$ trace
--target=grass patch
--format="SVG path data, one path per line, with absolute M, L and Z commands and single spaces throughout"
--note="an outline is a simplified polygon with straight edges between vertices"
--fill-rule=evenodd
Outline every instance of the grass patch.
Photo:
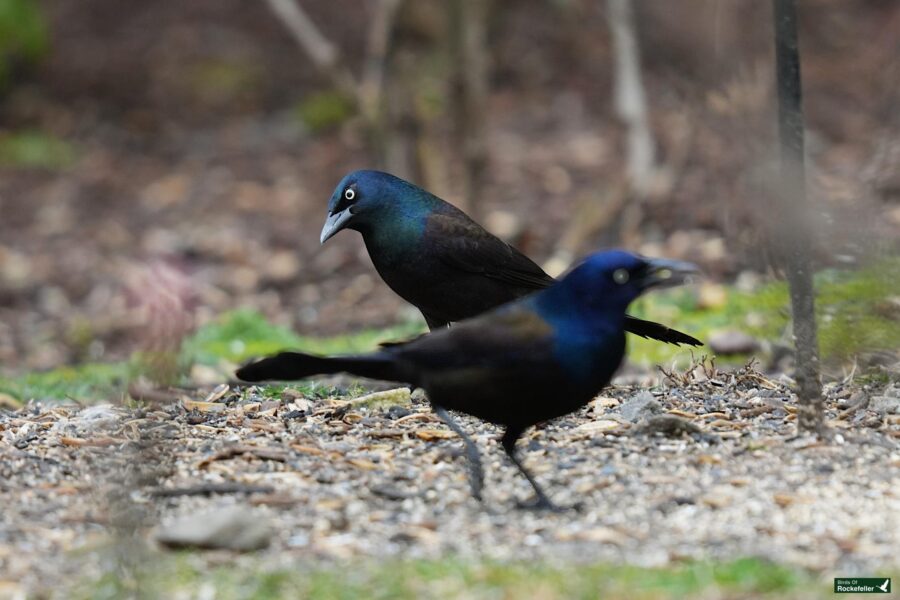
M 821 355 L 824 360 L 838 362 L 865 352 L 900 348 L 900 317 L 894 304 L 900 296 L 900 258 L 888 258 L 856 271 L 826 270 L 815 275 L 816 309 Z M 744 331 L 762 340 L 775 341 L 786 337 L 790 322 L 788 287 L 785 282 L 771 282 L 752 292 L 742 292 L 729 288 L 725 289 L 726 301 L 717 308 L 700 308 L 695 290 L 679 289 L 646 296 L 633 304 L 630 312 L 638 317 L 670 324 L 704 341 L 717 329 L 736 329 Z M 687 363 L 692 351 L 633 337 L 629 339 L 629 358 L 643 364 Z M 706 347 L 692 350 L 696 354 L 710 352 Z
M 190 361 L 213 365 L 223 359 L 233 362 L 239 362 L 249 358 L 267 355 L 286 349 L 290 349 L 319 354 L 338 354 L 363 352 L 375 349 L 381 342 L 406 339 L 424 332 L 424 328 L 420 323 L 412 322 L 383 329 L 368 329 L 348 334 L 330 337 L 302 336 L 288 329 L 270 323 L 261 314 L 248 310 L 238 310 L 224 315 L 215 322 L 202 328 L 186 342 L 184 350 Z
M 264 567 L 248 565 L 208 568 L 197 554 L 183 553 L 153 564 L 153 572 L 135 579 L 144 598 L 191 597 L 199 588 L 218 599 L 258 599 L 303 598 L 311 600 L 368 598 L 372 599 L 461 598 L 541 598 L 545 600 L 591 598 L 654 600 L 695 597 L 716 598 L 795 598 L 824 597 L 829 590 L 807 573 L 756 559 L 742 559 L 724 563 L 696 562 L 668 568 L 648 568 L 602 564 L 575 566 L 553 566 L 543 562 L 525 563 L 472 562 L 453 558 L 438 560 L 396 560 L 322 568 L 266 571 Z M 129 592 L 119 577 L 109 576 L 82 587 L 74 598 L 113 598 Z
M 292 349 L 321 354 L 335 354 L 370 351 L 383 341 L 406 339 L 425 331 L 420 324 L 410 323 L 380 330 L 372 329 L 334 337 L 301 336 L 288 329 L 271 324 L 261 315 L 252 311 L 241 310 L 225 314 L 213 323 L 206 325 L 185 341 L 177 363 L 186 368 L 193 364 L 218 365 L 237 364 L 249 358 L 271 354 L 284 349 Z M 35 372 L 16 377 L 0 377 L 0 393 L 6 393 L 21 401 L 32 399 L 45 400 L 61 400 L 70 399 L 82 402 L 90 402 L 124 396 L 129 381 L 144 372 L 139 355 L 135 354 L 131 361 L 116 363 L 95 363 L 64 367 L 44 372 Z M 298 382 L 289 386 L 313 397 L 333 395 L 335 389 L 310 382 Z M 279 397 L 284 386 L 269 386 L 274 397 Z
M 57 170 L 68 167 L 75 161 L 76 153 L 72 145 L 65 141 L 52 135 L 40 131 L 33 130 L 27 131 L 0 133 L 0 164 L 17 167 Z
M 120 397 L 133 374 L 132 366 L 128 363 L 108 363 L 106 364 L 89 364 L 72 367 L 64 367 L 45 372 L 28 373 L 20 377 L 0 378 L 0 392 L 8 394 L 22 401 L 33 399 L 44 400 L 64 400 L 68 399 L 90 403 L 119 396 Z

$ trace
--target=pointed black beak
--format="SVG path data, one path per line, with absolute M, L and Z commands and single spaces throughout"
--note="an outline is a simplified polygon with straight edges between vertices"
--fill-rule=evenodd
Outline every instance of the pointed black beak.
M 648 264 L 640 281 L 642 289 L 655 288 L 667 288 L 689 283 L 701 272 L 698 266 L 692 263 L 681 261 L 662 259 L 648 259 Z

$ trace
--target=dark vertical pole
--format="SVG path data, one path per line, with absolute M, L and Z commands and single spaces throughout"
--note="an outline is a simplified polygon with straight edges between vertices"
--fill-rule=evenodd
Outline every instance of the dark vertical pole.
M 811 240 L 805 184 L 804 151 L 804 133 L 799 52 L 798 48 L 796 8 L 794 0 L 773 0 L 780 143 L 781 150 L 780 201 L 784 209 L 784 217 L 779 228 L 779 243 L 789 283 L 796 357 L 796 378 L 798 386 L 799 407 L 798 422 L 800 430 L 822 432 L 824 428 L 824 407 L 821 392 L 811 259 Z

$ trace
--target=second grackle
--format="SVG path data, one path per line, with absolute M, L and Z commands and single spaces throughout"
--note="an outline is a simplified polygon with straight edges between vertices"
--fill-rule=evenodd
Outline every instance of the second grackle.
M 376 269 L 382 278 L 396 293 L 419 309 L 431 330 L 478 315 L 490 309 L 552 285 L 555 280 L 525 255 L 490 233 L 457 208 L 423 189 L 390 174 L 376 171 L 363 170 L 350 173 L 337 186 L 328 204 L 328 214 L 319 240 L 323 243 L 343 229 L 352 229 L 360 232 Z M 673 344 L 703 345 L 695 338 L 658 323 L 625 316 L 625 330 L 629 333 Z

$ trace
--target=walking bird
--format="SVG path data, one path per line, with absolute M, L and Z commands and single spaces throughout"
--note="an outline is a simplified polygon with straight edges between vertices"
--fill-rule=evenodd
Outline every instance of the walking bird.
M 490 309 L 552 285 L 556 281 L 525 255 L 490 233 L 457 208 L 434 195 L 404 180 L 383 172 L 363 170 L 350 173 L 337 186 L 328 204 L 328 214 L 320 238 L 322 244 L 344 228 L 359 231 L 377 271 L 390 288 L 420 310 L 431 330 L 478 315 Z M 661 324 L 626 316 L 624 329 L 629 333 L 673 344 L 703 345 L 698 339 Z
M 516 442 L 528 427 L 572 412 L 587 404 L 610 380 L 625 355 L 626 307 L 647 289 L 680 284 L 697 269 L 689 263 L 649 259 L 616 250 L 593 254 L 553 286 L 447 328 L 443 328 L 405 343 L 392 344 L 370 354 L 324 357 L 288 351 L 241 367 L 235 375 L 244 381 L 293 380 L 323 374 L 346 372 L 360 376 L 411 384 L 424 389 L 435 413 L 464 440 L 470 468 L 470 481 L 474 497 L 481 498 L 483 471 L 478 449 L 447 411 L 459 411 L 506 428 L 500 441 L 506 453 L 534 488 L 535 496 L 531 505 L 538 508 L 555 508 L 551 501 L 516 455 Z

